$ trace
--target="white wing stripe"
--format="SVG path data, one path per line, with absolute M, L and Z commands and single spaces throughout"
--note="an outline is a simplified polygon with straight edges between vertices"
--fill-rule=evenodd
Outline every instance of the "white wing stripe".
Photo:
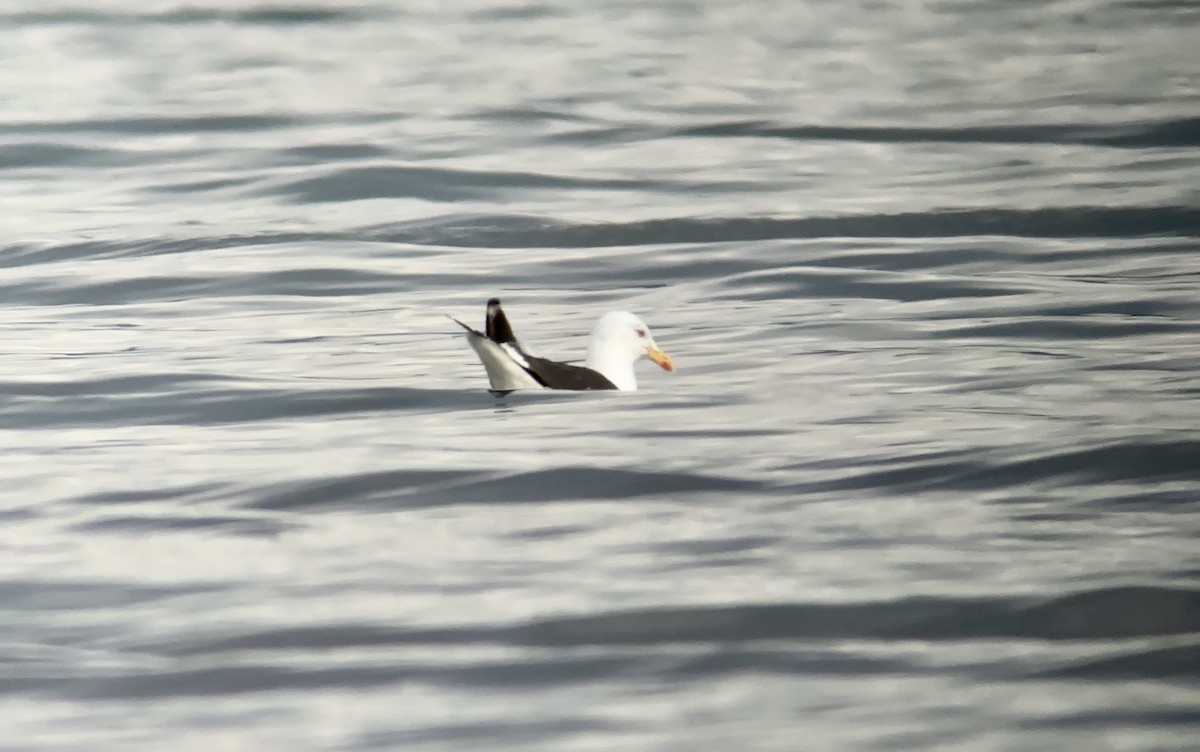
M 510 343 L 502 343 L 499 346 L 512 360 L 525 369 L 529 369 L 529 363 L 517 348 Z

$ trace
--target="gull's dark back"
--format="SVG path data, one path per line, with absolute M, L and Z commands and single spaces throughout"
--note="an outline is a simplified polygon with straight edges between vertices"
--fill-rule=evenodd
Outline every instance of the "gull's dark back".
M 498 344 L 510 344 L 525 363 L 518 363 L 532 378 L 544 387 L 551 389 L 572 390 L 609 390 L 617 388 L 608 378 L 589 368 L 532 356 L 525 352 L 516 338 L 499 299 L 491 298 L 487 303 L 484 333 L 488 339 Z

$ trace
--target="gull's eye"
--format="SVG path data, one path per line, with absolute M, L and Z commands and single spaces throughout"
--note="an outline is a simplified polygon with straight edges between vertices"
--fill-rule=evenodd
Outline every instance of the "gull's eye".
M 636 330 L 637 335 L 641 338 L 647 337 L 646 336 L 646 330 L 640 328 Z

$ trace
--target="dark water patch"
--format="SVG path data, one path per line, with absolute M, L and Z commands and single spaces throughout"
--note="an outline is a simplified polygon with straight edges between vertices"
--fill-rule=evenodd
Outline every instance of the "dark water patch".
M 348 8 L 298 5 L 289 7 L 272 7 L 264 5 L 240 9 L 207 8 L 186 5 L 160 12 L 140 12 L 128 9 L 109 12 L 76 8 L 20 11 L 0 14 L 0 19 L 15 25 L 97 25 L 101 26 L 158 24 L 167 25 L 183 25 L 217 23 L 228 23 L 271 26 L 288 25 L 322 24 L 378 18 L 381 14 L 366 7 Z
M 453 686 L 489 686 L 512 688 L 565 685 L 609 680 L 617 676 L 624 678 L 649 677 L 658 682 L 685 683 L 695 679 L 737 674 L 823 675 L 858 676 L 911 671 L 911 667 L 903 661 L 831 654 L 827 651 L 815 650 L 798 653 L 794 650 L 753 650 L 732 646 L 715 652 L 704 650 L 700 656 L 693 652 L 683 655 L 656 655 L 637 650 L 628 655 L 583 656 L 559 654 L 549 659 L 531 659 L 503 662 L 487 662 L 450 670 L 436 679 L 441 682 L 454 681 Z
M 1200 441 L 1155 441 L 1133 440 L 1127 442 L 1088 449 L 1071 451 L 1010 463 L 1003 469 L 1006 477 L 1052 478 L 1073 475 L 1099 482 L 1129 481 L 1149 484 L 1177 480 L 1200 480 Z
M 891 602 L 834 605 L 791 605 L 708 607 L 642 610 L 602 615 L 545 620 L 519 628 L 514 633 L 520 641 L 544 646 L 654 644 L 681 642 L 733 642 L 759 640 L 817 639 L 947 640 L 1017 638 L 1051 640 L 1102 640 L 1136 637 L 1200 633 L 1200 592 L 1186 589 L 1132 587 L 1101 589 L 1030 603 L 1010 598 L 984 599 L 914 598 Z
M 523 529 L 502 534 L 505 538 L 516 541 L 525 541 L 555 539 L 563 538 L 588 532 L 588 527 L 576 525 L 551 525 L 529 529 Z
M 143 604 L 212 591 L 212 586 L 200 586 L 179 581 L 173 582 L 170 587 L 154 587 L 112 582 L 98 581 L 6 578 L 0 581 L 0 612 L 9 611 L 15 613 L 42 611 L 60 611 L 67 612 L 90 609 L 102 610 Z
M 469 642 L 461 632 L 449 631 L 440 640 L 436 633 L 420 631 L 414 635 L 411 631 L 396 627 L 379 626 L 361 623 L 339 623 L 307 627 L 290 627 L 256 632 L 246 629 L 233 636 L 206 638 L 178 635 L 163 643 L 130 646 L 169 657 L 209 656 L 234 652 L 324 652 L 347 649 L 378 649 L 415 644 Z
M 681 430 L 663 430 L 659 429 L 630 431 L 632 435 L 662 439 L 691 439 L 712 438 L 728 440 L 782 437 L 794 437 L 794 429 L 754 429 L 738 427 L 732 427 L 728 429 L 718 429 L 692 428 Z
M 505 172 L 391 165 L 340 168 L 319 176 L 305 178 L 263 189 L 273 195 L 287 195 L 300 202 L 321 203 L 386 198 L 417 198 L 432 201 L 450 202 L 485 199 L 516 190 L 642 190 L 652 187 L 643 181 L 608 179 L 583 179 L 524 172 Z
M 719 290 L 720 277 L 740 275 L 761 267 L 763 262 L 750 259 L 729 259 L 706 257 L 700 252 L 691 252 L 671 249 L 658 253 L 642 253 L 634 260 L 621 253 L 582 253 L 562 254 L 551 262 L 538 255 L 540 263 L 536 263 L 536 277 L 540 283 L 552 288 L 561 286 L 566 289 L 578 286 L 581 280 L 586 280 L 593 289 L 609 290 L 633 285 L 643 290 L 666 287 L 673 283 L 698 278 L 710 283 Z M 526 285 L 530 271 L 521 272 L 518 268 L 510 280 L 499 277 L 494 284 L 517 284 Z
M 310 121 L 297 117 L 272 114 L 205 114 L 207 115 L 173 116 L 165 115 L 130 117 L 115 116 L 98 119 L 67 121 L 11 121 L 0 123 L 0 134 L 12 134 L 20 136 L 35 132 L 42 135 L 61 134 L 113 134 L 134 136 L 188 133 L 239 133 L 269 131 L 293 127 Z
M 1058 548 L 1068 542 L 1082 540 L 1086 535 L 1056 527 L 1056 523 L 1066 523 L 1073 519 L 1087 524 L 1095 521 L 1098 515 L 1094 514 L 1064 515 L 1057 517 L 1053 515 L 1026 515 L 1020 514 L 1012 515 L 1011 519 L 1016 522 L 1034 523 L 1030 525 L 1015 526 L 1008 532 L 997 535 L 995 539 L 1001 541 L 1015 542 L 1019 545 L 1024 544 L 1045 545 Z M 931 540 L 931 545 L 935 545 Z
M 287 337 L 261 340 L 261 344 L 272 345 L 282 345 L 305 344 L 321 343 L 330 341 L 334 338 L 324 335 L 315 335 L 311 336 L 305 336 Z
M 847 675 L 883 674 L 915 670 L 908 662 L 897 659 L 855 656 L 814 647 L 800 652 L 793 644 L 777 648 L 749 647 L 736 641 L 722 643 L 718 651 L 707 650 L 649 656 L 642 650 L 629 655 L 575 656 L 559 653 L 550 658 L 527 658 L 511 661 L 483 661 L 460 667 L 442 665 L 429 668 L 428 674 L 418 677 L 425 681 L 455 685 L 519 687 L 605 679 L 617 674 L 624 676 L 652 676 L 660 680 L 686 682 L 692 678 L 746 672 L 765 673 Z M 201 658 L 207 660 L 232 654 L 311 654 L 342 650 L 382 650 L 432 644 L 453 645 L 495 641 L 495 630 L 425 633 L 349 624 L 271 631 L 225 639 L 139 647 L 156 654 L 179 658 Z
M 429 680 L 455 687 L 468 686 L 488 686 L 509 688 L 573 685 L 606 680 L 616 676 L 627 676 L 643 673 L 638 669 L 646 663 L 635 658 L 617 655 L 597 656 L 564 656 L 545 659 L 534 658 L 515 661 L 486 661 L 463 667 L 455 667 L 448 670 L 443 667 L 430 671 Z
M 100 506 L 113 506 L 127 504 L 139 504 L 151 502 L 178 501 L 196 502 L 220 496 L 228 492 L 229 487 L 221 483 L 203 483 L 183 486 L 163 487 L 151 489 L 131 489 L 84 494 L 70 500 L 78 504 Z
M 1132 440 L 1127 442 L 1091 448 L 1041 454 L 1035 457 L 1009 460 L 989 459 L 980 451 L 936 457 L 867 473 L 850 474 L 841 478 L 802 485 L 803 490 L 818 491 L 880 489 L 905 495 L 920 490 L 989 490 L 1052 482 L 1068 487 L 1077 487 L 1082 483 L 1099 484 L 1119 481 L 1154 484 L 1172 480 L 1194 480 L 1200 477 L 1200 441 L 1163 442 Z
M 28 304 L 41 305 L 120 304 L 153 300 L 181 301 L 193 299 L 211 290 L 219 289 L 226 280 L 219 277 L 194 275 L 185 277 L 167 276 L 146 277 L 95 283 L 70 284 L 60 280 L 37 280 L 5 285 L 1 289 L 6 298 Z
M 940 127 L 874 126 L 780 126 L 761 121 L 726 122 L 687 127 L 673 132 L 674 137 L 703 137 L 768 138 L 801 141 L 845 141 L 865 143 L 941 143 L 1031 145 L 1074 145 L 1122 148 L 1188 148 L 1200 145 L 1200 118 L 1177 118 L 1151 122 L 1112 124 L 1041 124 Z
M 180 391 L 196 385 L 225 384 L 237 382 L 236 377 L 212 374 L 162 372 L 153 374 L 55 381 L 10 381 L 0 382 L 0 412 L 3 412 L 3 399 L 18 396 L 41 397 L 52 398 L 56 397 L 113 396 Z
M 719 649 L 703 652 L 673 661 L 675 665 L 655 669 L 654 674 L 670 681 L 686 682 L 748 672 L 764 675 L 807 676 L 882 676 L 909 675 L 919 670 L 910 662 L 894 658 L 872 657 L 850 655 L 832 650 L 817 649 L 799 650 L 792 646 L 775 649 L 750 648 L 737 644 L 722 644 Z
M 1083 342 L 1162 334 L 1200 332 L 1200 322 L 1195 323 L 1168 320 L 1161 318 L 1128 317 L 1115 319 L 1086 316 L 1039 316 L 1017 320 L 957 327 L 938 330 L 930 335 L 942 339 L 996 339 L 1021 342 L 1055 340 Z
M 43 517 L 43 511 L 36 506 L 31 504 L 21 507 L 16 507 L 0 508 L 0 522 L 14 524 L 39 519 Z M 26 484 L 27 487 L 32 484 Z
M 892 252 L 866 251 L 857 248 L 832 252 L 823 252 L 804 258 L 807 264 L 824 267 L 839 267 L 885 271 L 915 271 L 932 269 L 947 270 L 962 266 L 986 265 L 990 268 L 998 268 L 1027 260 L 1027 255 L 1003 251 L 994 245 L 983 247 L 977 245 L 940 248 L 907 247 Z
M 1085 640 L 1200 633 L 1200 591 L 1193 589 L 1176 589 L 1145 587 L 1115 587 L 1088 591 L 1054 598 L 1019 611 L 1024 624 L 1037 626 L 1036 635 L 1049 639 L 1078 639 Z
M 1126 10 L 1156 13 L 1155 20 L 1162 20 L 1162 17 L 1156 14 L 1160 11 L 1169 11 L 1178 12 L 1167 18 L 1171 21 L 1189 21 L 1195 23 L 1200 22 L 1200 9 L 1193 0 L 1118 0 L 1113 5 L 1117 8 Z
M 763 483 L 732 478 L 693 473 L 671 472 L 653 472 L 585 467 L 564 467 L 470 481 L 422 495 L 422 504 L 499 503 L 531 503 L 580 500 L 619 500 L 653 496 L 726 492 L 750 492 L 763 490 Z
M 85 398 L 71 395 L 51 401 L 7 398 L 0 393 L 0 416 L 10 428 L 44 430 L 66 427 L 126 425 L 213 425 L 310 418 L 318 416 L 348 415 L 367 412 L 385 413 L 399 411 L 447 409 L 476 409 L 490 406 L 487 396 L 459 391 L 403 388 L 356 388 L 337 390 L 236 389 L 166 394 L 159 393 L 122 396 L 101 395 Z
M 770 549 L 781 542 L 776 538 L 761 536 L 728 536 L 730 537 L 659 542 L 654 545 L 655 552 L 701 558 L 709 565 L 711 557 L 728 557 L 732 555 L 752 553 Z
M 802 492 L 843 491 L 851 490 L 889 489 L 899 493 L 911 492 L 915 488 L 926 488 L 932 484 L 943 484 L 962 477 L 973 477 L 986 471 L 989 465 L 981 460 L 974 459 L 972 453 L 961 452 L 957 453 L 940 453 L 907 460 L 882 469 L 858 472 L 848 467 L 840 477 L 803 484 L 795 490 Z M 826 462 L 820 467 L 809 464 L 797 467 L 802 471 L 833 469 Z
M 0 145 L 0 170 L 42 168 L 92 167 L 97 166 L 112 167 L 133 164 L 144 161 L 144 155 L 138 155 L 136 160 L 130 153 L 112 148 L 84 147 L 53 143 L 26 143 Z
M 33 305 L 127 305 L 132 303 L 192 301 L 207 298 L 280 296 L 285 297 L 345 297 L 387 293 L 414 288 L 417 284 L 412 274 L 388 274 L 376 271 L 369 272 L 343 268 L 297 268 L 257 273 L 177 276 L 148 276 L 100 282 L 69 283 L 61 279 L 43 279 L 0 285 L 0 289 L 8 300 Z
M 1109 495 L 1089 501 L 1089 506 L 1116 511 L 1135 511 L 1142 512 L 1190 514 L 1200 508 L 1200 493 L 1185 482 L 1184 488 L 1164 488 L 1163 484 L 1136 494 L 1124 493 Z M 1200 477 L 1200 468 L 1196 474 Z
M 282 245 L 305 245 L 321 243 L 339 243 L 354 242 L 355 236 L 345 233 L 286 232 L 266 232 L 260 234 L 181 237 L 127 238 L 118 241 L 100 240 L 89 240 L 45 246 L 30 244 L 6 246 L 0 258 L 0 267 L 18 267 L 74 261 L 150 257 L 240 248 Z
M 650 141 L 671 137 L 672 133 L 658 128 L 637 124 L 621 124 L 590 125 L 559 133 L 546 134 L 542 137 L 546 142 L 567 148 L 595 148 L 599 146 L 610 148 L 615 144 Z
M 1200 592 L 1193 588 L 1137 587 L 1109 587 L 1052 597 L 1007 597 L 985 598 L 914 597 L 895 600 L 836 604 L 756 604 L 652 608 L 537 620 L 509 627 L 486 626 L 436 629 L 409 629 L 348 623 L 273 630 L 222 637 L 177 639 L 137 648 L 159 654 L 180 657 L 251 651 L 303 652 L 436 645 L 505 644 L 547 648 L 673 645 L 683 643 L 716 643 L 726 646 L 767 641 L 969 641 L 978 640 L 1097 641 L 1200 634 Z M 1151 651 L 1152 660 L 1165 663 L 1171 652 Z M 1184 659 L 1194 660 L 1194 653 L 1185 651 Z M 1087 661 L 1060 669 L 1090 665 Z
M 812 267 L 751 272 L 715 281 L 710 297 L 725 300 L 767 300 L 799 298 L 846 298 L 917 302 L 963 298 L 993 298 L 1014 295 L 1025 291 L 1016 288 L 993 285 L 981 280 L 957 279 L 947 276 L 932 278 L 926 275 L 914 275 L 897 272 L 857 273 L 842 272 L 835 274 L 819 272 Z
M 1044 317 L 1049 320 L 1095 316 L 1123 317 L 1127 319 L 1157 318 L 1166 319 L 1184 314 L 1193 309 L 1193 305 L 1183 306 L 1166 298 L 1148 299 L 1097 301 L 1085 301 L 1065 303 L 1061 301 L 1047 302 L 1029 306 L 1010 303 L 1004 307 L 1003 315 L 1016 317 L 1025 316 L 1033 316 Z M 1002 315 L 1001 311 L 977 313 L 975 315 Z
M 1089 658 L 1039 672 L 1036 676 L 1055 679 L 1075 679 L 1108 680 L 1153 678 L 1160 679 L 1178 679 L 1200 684 L 1200 645 L 1192 644 L 1163 648 L 1137 649 L 1099 658 Z M 1197 722 L 1197 715 L 1193 711 L 1188 714 L 1192 724 Z
M 376 473 L 277 489 L 248 505 L 254 508 L 279 509 L 349 504 L 391 508 L 421 508 L 473 504 L 518 504 L 590 500 L 618 500 L 661 495 L 760 490 L 763 484 L 722 477 L 681 473 L 658 473 L 630 470 L 577 467 L 546 469 L 508 475 L 497 475 L 491 471 L 400 471 Z
M 300 164 L 327 164 L 331 162 L 361 160 L 375 160 L 384 159 L 391 155 L 390 150 L 373 144 L 359 143 L 317 143 L 283 149 L 278 152 L 285 162 Z
M 190 180 L 180 182 L 158 183 L 143 190 L 147 195 L 162 194 L 199 194 L 214 193 L 251 184 L 257 180 L 251 176 L 238 176 L 229 178 L 218 179 Z
M 602 248 L 627 246 L 734 243 L 776 240 L 807 240 L 827 238 L 974 238 L 993 236 L 1054 239 L 1073 238 L 1142 238 L 1158 236 L 1200 237 L 1200 213 L 1191 207 L 1165 206 L 1157 207 L 1071 207 L 1022 210 L 996 208 L 882 215 L 855 215 L 789 218 L 750 217 L 670 218 L 632 222 L 568 223 L 541 217 L 458 215 L 365 230 L 367 240 L 472 248 Z
M 344 21 L 357 21 L 380 16 L 377 12 L 373 13 L 365 6 L 355 8 L 308 6 L 295 5 L 288 7 L 270 7 L 266 6 L 241 10 L 228 10 L 187 8 L 169 12 L 168 17 L 175 16 L 180 22 L 207 21 L 216 16 L 216 20 L 229 20 L 236 23 L 275 25 L 308 24 L 325 24 Z
M 519 21 L 523 22 L 531 20 L 558 17 L 563 16 L 563 10 L 560 6 L 533 2 L 525 3 L 518 2 L 497 7 L 485 8 L 471 12 L 468 16 L 474 21 L 484 23 L 491 23 L 497 21 Z
M 224 515 L 166 515 L 140 516 L 125 515 L 121 516 L 108 516 L 73 525 L 71 529 L 84 533 L 112 533 L 124 535 L 143 533 L 152 534 L 179 532 L 210 531 L 230 535 L 257 538 L 272 538 L 300 526 L 277 520 L 270 520 Z
M 422 728 L 373 731 L 356 735 L 340 749 L 349 750 L 387 750 L 408 749 L 416 745 L 433 744 L 440 748 L 445 746 L 447 740 L 454 740 L 453 746 L 460 748 L 467 744 L 477 749 L 507 749 L 506 745 L 524 745 L 512 748 L 538 749 L 549 746 L 566 749 L 570 746 L 570 738 L 593 734 L 616 735 L 630 732 L 629 722 L 613 723 L 587 715 L 560 716 L 536 720 L 508 718 L 501 722 L 425 722 L 431 724 Z
M 373 667 L 359 666 L 309 670 L 266 665 L 219 666 L 150 672 L 125 673 L 80 677 L 67 682 L 48 678 L 28 683 L 27 691 L 57 690 L 75 698 L 87 698 L 99 701 L 148 700 L 170 697 L 223 697 L 277 691 L 327 691 L 330 687 L 367 688 L 383 686 L 415 678 L 411 670 L 394 667 Z
M 0 680 L 0 693 L 58 690 L 73 697 L 83 697 L 106 701 L 168 697 L 228 696 L 277 691 L 328 690 L 332 687 L 359 689 L 406 683 L 460 688 L 464 686 L 516 689 L 531 687 L 573 685 L 609 680 L 616 676 L 642 674 L 646 661 L 637 657 L 613 656 L 576 656 L 561 655 L 548 659 L 531 658 L 518 661 L 484 661 L 465 666 L 449 666 L 442 662 L 426 663 L 409 661 L 393 665 L 385 662 L 312 668 L 284 667 L 269 663 L 241 662 L 235 665 L 197 666 L 167 670 L 110 672 L 67 678 L 48 676 L 25 678 L 12 687 Z
M 403 289 L 413 289 L 412 274 L 384 274 L 377 271 L 370 272 L 330 267 L 316 268 L 290 269 L 262 274 L 239 277 L 236 287 L 241 289 L 237 294 L 252 296 L 307 296 L 328 297 L 359 296 L 380 293 L 388 293 Z
M 374 686 L 377 681 L 416 681 L 448 686 L 524 687 L 607 680 L 615 676 L 652 676 L 658 681 L 688 682 L 700 678 L 740 673 L 824 676 L 943 674 L 944 669 L 913 664 L 903 658 L 854 655 L 846 647 L 855 641 L 957 643 L 983 640 L 1096 643 L 1120 652 L 1018 674 L 1027 678 L 1194 680 L 1200 655 L 1194 645 L 1168 648 L 1110 647 L 1113 641 L 1200 634 L 1200 593 L 1187 589 L 1132 587 L 1099 589 L 1055 598 L 910 598 L 893 601 L 844 604 L 790 604 L 659 608 L 537 620 L 518 626 L 422 630 L 350 623 L 276 629 L 214 637 L 172 636 L 170 640 L 127 645 L 138 653 L 212 665 L 233 664 L 248 670 L 251 655 L 270 656 L 269 665 L 277 667 L 281 656 L 327 655 L 334 651 L 372 651 L 384 657 L 395 650 L 463 648 L 474 645 L 506 645 L 537 650 L 605 648 L 604 656 L 562 653 L 454 666 L 441 661 L 427 665 L 406 660 L 401 668 L 378 663 L 361 675 L 359 669 L 295 670 L 296 684 L 271 671 L 262 676 L 214 674 L 195 669 L 168 672 L 151 677 L 122 675 L 103 677 L 134 694 L 149 686 L 168 694 L 248 691 L 240 676 L 256 690 L 309 685 L 309 681 L 327 681 L 339 686 Z M 693 648 L 648 654 L 647 650 L 684 645 Z M 977 681 L 980 666 L 970 669 Z
M 276 488 L 244 505 L 250 508 L 280 510 L 334 506 L 339 508 L 352 507 L 391 506 L 397 496 L 434 484 L 461 481 L 464 476 L 471 477 L 485 474 L 478 471 L 473 473 L 466 471 L 403 470 L 367 473 L 330 480 L 326 479 L 289 484 L 281 488 Z
M 474 111 L 469 115 L 472 121 L 484 123 L 489 125 L 498 122 L 508 122 L 524 124 L 529 123 L 552 122 L 587 122 L 588 119 L 576 113 L 565 110 L 554 110 L 533 106 L 512 106 L 508 107 L 483 107 Z
M 1043 262 L 1072 264 L 1076 267 L 1070 277 L 1075 280 L 1110 284 L 1125 281 L 1150 281 L 1163 283 L 1166 290 L 1173 281 L 1185 286 L 1200 273 L 1192 271 L 1186 262 L 1193 256 L 1197 245 L 1193 239 L 1185 235 L 1175 238 L 1166 236 L 1123 245 L 1118 250 L 1107 244 L 1073 244 L 1069 247 L 1053 244 L 1037 250 L 1036 258 Z M 1131 269 L 1110 265 L 1114 261 L 1137 260 L 1144 260 L 1143 269 Z

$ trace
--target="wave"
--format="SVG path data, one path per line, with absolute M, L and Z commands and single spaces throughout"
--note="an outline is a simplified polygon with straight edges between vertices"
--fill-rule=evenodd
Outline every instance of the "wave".
M 270 489 L 247 503 L 248 507 L 258 509 L 284 509 L 327 506 L 344 507 L 383 506 L 389 508 L 422 508 L 466 504 L 507 504 L 630 499 L 658 495 L 757 491 L 765 486 L 761 482 L 694 473 L 660 472 L 594 467 L 559 467 L 506 474 L 489 469 L 442 471 L 405 470 L 361 474 L 343 478 L 314 480 Z
M 103 379 L 96 382 L 24 382 L 13 385 L 13 391 L 0 394 L 0 416 L 9 428 L 41 430 L 82 425 L 186 425 L 195 426 L 235 424 L 370 412 L 382 414 L 393 411 L 473 409 L 492 404 L 483 391 L 446 390 L 394 387 L 363 387 L 340 389 L 279 389 L 257 388 L 216 389 L 174 391 L 173 387 L 183 387 L 197 379 L 161 376 Z M 41 394 L 53 394 L 56 398 L 50 401 L 37 398 Z
M 1200 213 L 1188 206 L 1076 206 L 1033 209 L 1008 209 L 1000 208 L 890 214 L 857 214 L 844 216 L 667 218 L 631 222 L 569 223 L 541 217 L 502 215 L 463 215 L 385 226 L 367 232 L 372 240 L 467 247 L 508 248 L 597 248 L 640 245 L 710 244 L 790 239 L 847 238 L 973 238 L 995 236 L 1054 239 L 1075 238 L 1140 238 L 1157 236 L 1200 237 Z
M 1009 459 L 989 458 L 981 451 L 941 453 L 909 460 L 901 459 L 886 469 L 855 473 L 850 472 L 837 478 L 800 485 L 795 488 L 795 492 L 878 489 L 903 495 L 921 491 L 973 491 L 1002 489 L 1055 481 L 1074 486 L 1084 483 L 1136 482 L 1149 485 L 1194 478 L 1200 463 L 1200 441 L 1167 441 L 1131 440 L 1124 442 Z
M 274 629 L 212 639 L 184 638 L 159 647 L 176 656 L 209 655 L 233 651 L 260 650 L 300 651 L 482 643 L 561 648 L 586 646 L 663 645 L 700 642 L 730 644 L 751 642 L 852 640 L 945 642 L 965 640 L 1106 641 L 1165 636 L 1200 636 L 1200 589 L 1133 586 L 1100 588 L 1050 597 L 1006 597 L 982 598 L 914 597 L 888 601 L 833 604 L 797 603 L 648 608 L 536 620 L 507 627 L 472 627 L 419 629 L 348 623 Z
M 938 127 L 867 126 L 784 126 L 761 121 L 722 122 L 691 126 L 673 131 L 670 135 L 680 137 L 702 137 L 769 138 L 804 141 L 828 140 L 870 143 L 951 143 L 1041 145 L 1083 145 L 1119 148 L 1190 148 L 1200 145 L 1200 118 L 1175 118 L 1156 121 L 1113 124 L 1038 124 Z
M 380 243 L 402 245 L 407 256 L 428 249 L 591 249 L 698 244 L 704 246 L 765 241 L 864 238 L 905 240 L 1004 237 L 1052 239 L 1087 238 L 1200 238 L 1200 215 L 1193 207 L 1177 206 L 1113 207 L 1077 206 L 1036 209 L 987 209 L 888 214 L 794 217 L 675 217 L 626 222 L 571 222 L 545 216 L 456 213 L 353 230 L 321 232 L 282 232 L 158 238 L 130 238 L 47 244 L 16 244 L 6 247 L 0 266 L 10 268 L 88 259 L 132 258 L 262 246 L 356 243 Z M 905 253 L 883 256 L 858 249 L 848 250 L 830 262 L 841 266 L 886 260 L 885 267 L 926 268 L 932 265 L 1010 261 L 1007 255 L 993 247 L 959 249 L 905 249 Z M 1097 257 L 1111 258 L 1111 250 L 1096 250 Z M 1049 251 L 1033 258 L 1056 259 Z

